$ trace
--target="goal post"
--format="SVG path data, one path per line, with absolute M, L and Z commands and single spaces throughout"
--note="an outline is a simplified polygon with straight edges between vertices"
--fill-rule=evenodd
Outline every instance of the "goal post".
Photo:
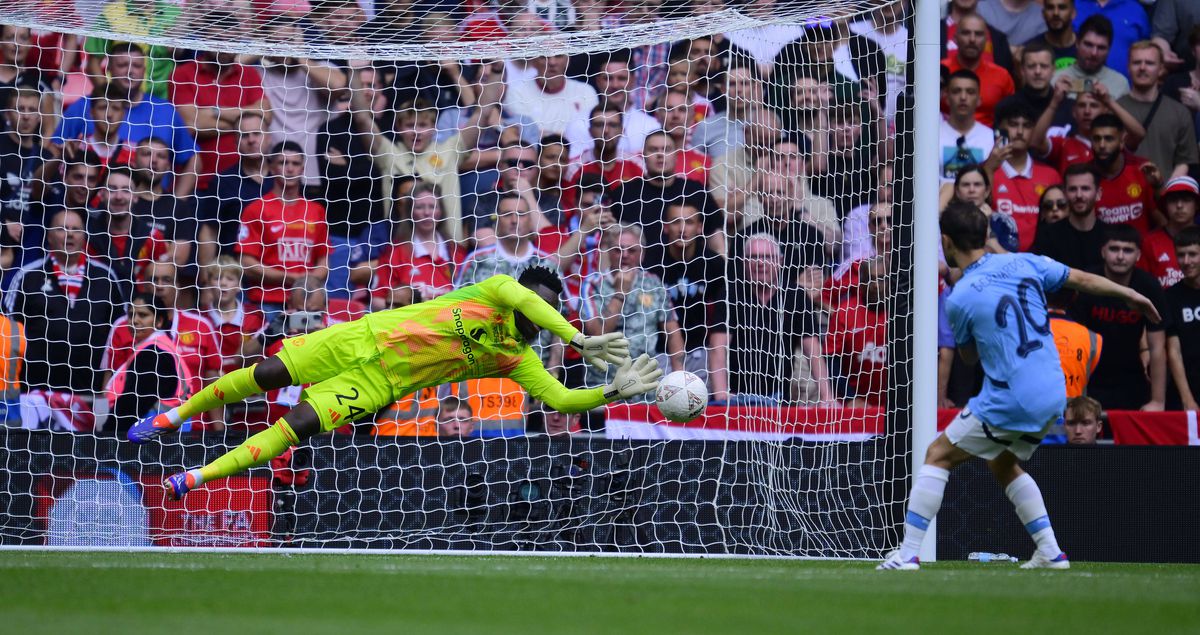
M 21 0 L 0 5 L 0 263 L 4 263 L 1 335 L 9 334 L 7 422 L 0 426 L 0 545 L 385 549 L 712 554 L 877 559 L 898 544 L 908 484 L 936 431 L 938 5 L 932 0 L 689 2 L 676 1 L 476 0 L 460 6 L 380 0 L 53 3 Z M 513 275 L 541 263 L 563 277 L 562 314 L 585 334 L 619 330 L 664 369 L 693 371 L 709 386 L 710 408 L 693 422 L 669 423 L 646 396 L 574 416 L 553 412 L 508 378 L 468 378 L 473 353 L 519 337 L 500 326 L 465 329 L 437 359 L 451 380 L 329 418 L 332 432 L 172 502 L 161 481 L 172 473 L 208 463 L 312 396 L 300 386 L 278 390 L 198 416 L 178 434 L 139 447 L 124 441 L 124 431 L 141 416 L 174 405 L 212 379 L 276 354 L 285 339 L 437 298 L 497 274 Z M 548 371 L 571 389 L 602 385 L 613 377 L 588 366 L 552 336 L 531 342 Z M 405 350 L 404 371 L 425 363 L 409 322 L 375 336 L 379 350 Z

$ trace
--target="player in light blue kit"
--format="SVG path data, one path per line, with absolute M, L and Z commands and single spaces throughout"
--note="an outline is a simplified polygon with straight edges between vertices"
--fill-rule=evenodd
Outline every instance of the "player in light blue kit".
M 1069 569 L 1069 561 L 1058 545 L 1037 483 L 1017 465 L 1019 460 L 1027 460 L 1066 406 L 1065 383 L 1046 310 L 1045 295 L 1065 287 L 1083 292 L 1120 298 L 1154 322 L 1161 320 L 1153 304 L 1142 294 L 1098 276 L 1072 269 L 1049 258 L 1027 254 L 985 254 L 988 220 L 975 204 L 956 202 L 947 207 L 941 218 L 942 241 L 947 262 L 964 270 L 945 305 L 960 353 L 968 362 L 981 361 L 985 376 L 983 389 L 927 449 L 925 463 L 917 473 L 909 499 L 903 542 L 876 569 L 919 570 L 918 553 L 928 525 L 940 507 L 951 469 L 974 456 L 984 458 L 1038 547 L 1034 555 L 1022 568 Z

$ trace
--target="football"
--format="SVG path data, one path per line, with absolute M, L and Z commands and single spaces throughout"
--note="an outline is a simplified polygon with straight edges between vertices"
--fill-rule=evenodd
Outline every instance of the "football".
M 676 371 L 668 374 L 659 382 L 655 397 L 656 404 L 662 415 L 673 422 L 685 422 L 694 419 L 703 412 L 708 402 L 708 392 L 705 383 L 695 374 L 685 371 Z

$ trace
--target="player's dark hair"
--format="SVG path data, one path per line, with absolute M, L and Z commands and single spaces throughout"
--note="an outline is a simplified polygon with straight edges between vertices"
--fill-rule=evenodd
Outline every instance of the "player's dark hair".
M 1107 39 L 1111 46 L 1114 36 L 1114 30 L 1111 20 L 1102 14 L 1094 14 L 1083 21 L 1079 29 L 1078 36 L 1081 39 L 1089 33 L 1093 33 Z
M 1116 224 L 1105 227 L 1104 238 L 1104 247 L 1113 242 L 1120 242 L 1131 243 L 1137 246 L 1140 250 L 1142 246 L 1142 238 L 1141 234 L 1137 229 L 1130 225 L 1124 224 Z
M 1122 132 L 1126 130 L 1125 126 L 1121 120 L 1116 115 L 1109 113 L 1105 113 L 1095 117 L 1091 126 L 1091 130 L 1094 131 L 1099 128 L 1114 128 Z
M 956 79 L 967 79 L 973 81 L 978 88 L 981 84 L 979 76 L 973 71 L 963 68 L 950 73 L 946 80 L 946 86 L 948 87 L 950 82 Z
M 1192 246 L 1196 246 L 1200 245 L 1200 226 L 1192 225 L 1180 230 L 1174 238 L 1174 245 L 1176 249 Z
M 959 200 L 952 200 L 947 206 L 941 217 L 940 222 L 941 233 L 949 238 L 959 250 L 968 251 L 983 249 L 987 238 L 988 226 L 988 218 L 976 204 Z
M 526 268 L 519 274 L 518 281 L 521 285 L 531 289 L 537 285 L 541 285 L 554 292 L 555 294 L 560 295 L 564 292 L 563 284 L 558 272 L 544 265 L 535 264 Z

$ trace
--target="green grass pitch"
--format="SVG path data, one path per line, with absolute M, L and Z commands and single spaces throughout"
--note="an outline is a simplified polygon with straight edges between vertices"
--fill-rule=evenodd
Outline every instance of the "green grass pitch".
M 1041 633 L 1068 634 L 1200 632 L 1200 566 L 1075 563 L 1068 572 L 1023 571 L 1009 565 L 938 562 L 919 572 L 875 572 L 873 563 L 832 561 L 399 555 L 131 553 L 69 553 L 0 551 L 0 631 L 11 633 L 179 633 L 223 635 L 233 633 L 467 633 L 471 634 L 688 633 Z

